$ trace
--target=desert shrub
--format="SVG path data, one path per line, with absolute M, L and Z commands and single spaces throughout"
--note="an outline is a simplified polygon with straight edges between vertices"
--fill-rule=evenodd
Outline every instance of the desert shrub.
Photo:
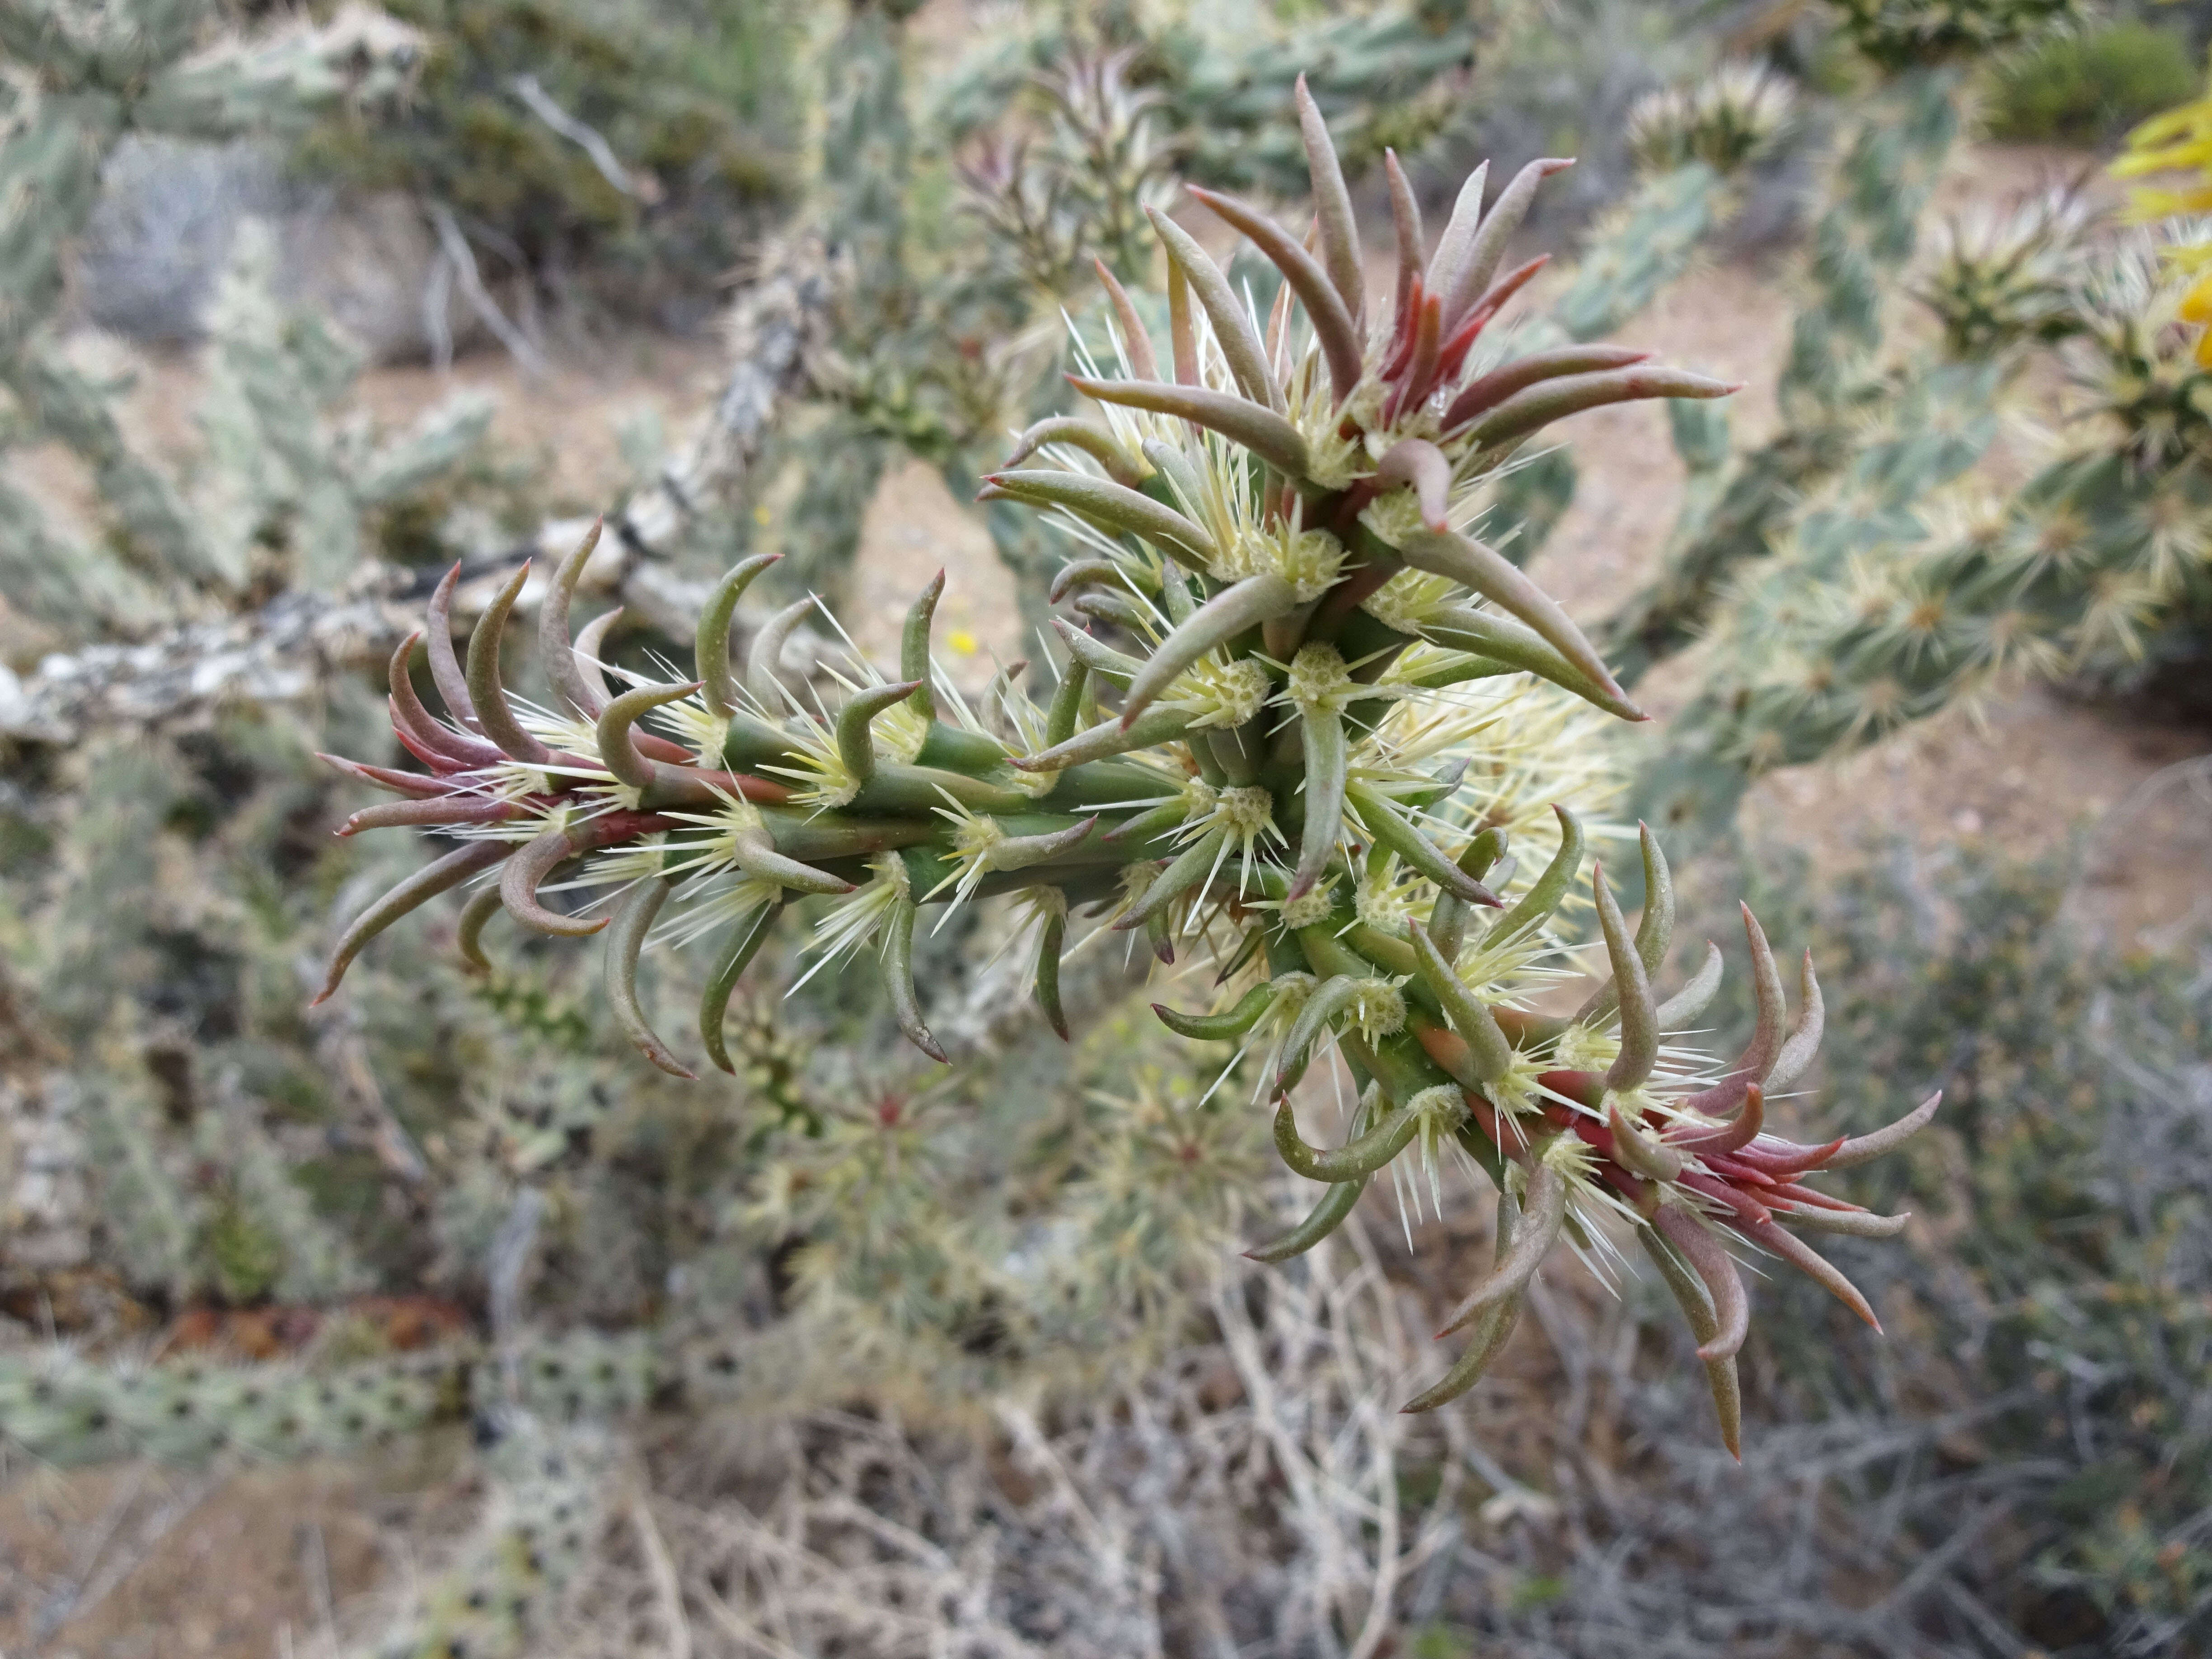
M 2003 65 L 1991 78 L 1987 106 L 1988 128 L 1993 137 L 2017 141 L 2091 144 L 2105 141 L 2156 112 L 2189 99 L 2198 78 L 2187 42 L 2175 30 L 2129 19 L 2050 41 L 2021 60 Z
M 1945 1090 L 1939 1135 L 1867 1183 L 1883 1200 L 1923 1217 L 1913 1250 L 1887 1257 L 1889 1306 L 1910 1342 L 1885 1373 L 1823 1340 L 1824 1314 L 1807 1297 L 1789 1298 L 1810 1322 L 1777 1328 L 1792 1401 L 1814 1418 L 1838 1413 L 1869 1423 L 1908 1400 L 1923 1423 L 1951 1419 L 1920 1452 L 1896 1462 L 1885 1498 L 1924 1548 L 1977 1523 L 1984 1530 L 1937 1575 L 1966 1594 L 1929 1597 L 1957 1640 L 1976 1601 L 2026 1643 L 2051 1651 L 2142 1654 L 2188 1652 L 2211 1635 L 2212 1538 L 2204 1523 L 2212 1489 L 2212 980 L 2203 961 L 2112 955 L 2087 945 L 2063 913 L 2081 870 L 2069 859 L 2027 865 L 1971 847 L 1930 859 L 1894 849 L 1842 883 L 1822 905 L 1823 959 L 1837 988 L 1826 1077 L 1838 1127 L 1876 1121 L 1902 1079 Z

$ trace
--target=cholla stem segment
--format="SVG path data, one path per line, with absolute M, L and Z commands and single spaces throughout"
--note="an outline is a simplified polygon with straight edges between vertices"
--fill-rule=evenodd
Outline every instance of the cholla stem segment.
M 1283 1157 L 1329 1188 L 1306 1221 L 1256 1255 L 1279 1260 L 1340 1225 L 1373 1173 L 1411 1152 L 1429 1173 L 1449 1139 L 1506 1194 L 1498 1265 L 1454 1314 L 1470 1346 L 1419 1409 L 1470 1388 L 1512 1330 L 1522 1293 L 1555 1238 L 1629 1224 L 1644 1231 L 1699 1335 L 1729 1441 L 1741 1299 L 1720 1239 L 1780 1256 L 1837 1290 L 1840 1276 L 1784 1227 L 1878 1234 L 1899 1225 L 1813 1188 L 1817 1174 L 1884 1152 L 1924 1123 L 1933 1104 L 1876 1135 L 1802 1146 L 1765 1133 L 1766 1096 L 1809 1066 L 1822 1026 L 1808 967 L 1794 1028 L 1765 938 L 1747 921 L 1760 1018 L 1751 1046 L 1717 1078 L 1661 1043 L 1714 994 L 1717 953 L 1684 992 L 1658 1000 L 1673 920 L 1664 861 L 1645 837 L 1646 908 L 1632 938 L 1601 876 L 1590 887 L 1613 981 L 1570 1019 L 1534 1013 L 1567 953 L 1555 916 L 1582 880 L 1589 711 L 1642 719 L 1583 632 L 1528 575 L 1467 533 L 1512 453 L 1557 416 L 1629 397 L 1712 397 L 1728 388 L 1613 347 L 1579 345 L 1516 361 L 1485 335 L 1539 266 L 1503 269 L 1504 248 L 1551 162 L 1524 169 L 1486 216 L 1480 174 L 1464 188 L 1434 258 L 1424 264 L 1419 213 L 1394 160 L 1389 169 L 1401 261 L 1393 315 L 1368 320 L 1352 207 L 1316 109 L 1301 93 L 1297 110 L 1316 184 L 1313 246 L 1227 198 L 1202 197 L 1285 275 L 1264 329 L 1211 257 L 1164 216 L 1169 334 L 1164 362 L 1127 294 L 1108 281 L 1126 375 L 1078 356 L 1097 425 L 1054 416 L 1025 431 L 981 496 L 1036 507 L 1069 538 L 1070 562 L 1050 592 L 1098 630 L 1054 618 L 1067 660 L 1048 710 L 1029 702 L 1009 669 L 985 698 L 988 726 L 934 675 L 928 644 L 941 575 L 908 613 L 896 669 L 842 659 L 803 687 L 779 680 L 785 643 L 817 602 L 795 602 L 757 629 L 742 686 L 729 661 L 735 607 L 766 562 L 746 560 L 712 590 L 695 631 L 696 681 L 610 693 L 593 662 L 607 618 L 570 643 L 567 608 L 590 542 L 563 560 L 536 632 L 547 676 L 567 708 L 548 720 L 509 706 L 498 659 L 519 579 L 497 595 L 459 664 L 447 623 L 454 574 L 431 601 L 430 668 L 446 709 L 434 717 L 408 681 L 411 638 L 392 665 L 394 732 L 425 771 L 360 767 L 351 775 L 407 798 L 353 821 L 465 837 L 348 931 L 329 978 L 394 917 L 477 872 L 499 868 L 496 902 L 527 928 L 580 937 L 610 923 L 549 909 L 539 885 L 574 860 L 579 886 L 621 886 L 609 942 L 609 995 L 635 1043 L 665 1070 L 687 1068 L 644 1019 L 636 979 L 648 945 L 722 936 L 700 1009 L 699 1041 L 724 1070 L 727 1004 L 789 898 L 835 895 L 813 933 L 820 963 L 873 945 L 891 1018 L 933 1060 L 946 1056 L 924 1021 L 912 957 L 920 908 L 1018 893 L 1043 918 L 1033 983 L 1044 1018 L 1066 1034 L 1058 969 L 1077 915 L 1143 937 L 1162 962 L 1184 949 L 1216 975 L 1217 1006 L 1161 1018 L 1186 1037 L 1260 1048 L 1279 1097 L 1320 1056 L 1351 1069 L 1364 1100 L 1345 1146 L 1307 1146 L 1286 1098 L 1275 1103 Z M 493 903 L 482 895 L 465 911 L 461 948 L 476 966 Z M 1516 878 L 1508 836 L 1534 873 Z

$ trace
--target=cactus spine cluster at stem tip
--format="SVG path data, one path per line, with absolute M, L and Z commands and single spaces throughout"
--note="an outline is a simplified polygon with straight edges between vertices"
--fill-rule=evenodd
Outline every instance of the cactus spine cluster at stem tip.
M 1034 915 L 1036 999 L 1062 1030 L 1059 967 L 1085 917 L 1090 941 L 1141 934 L 1160 960 L 1217 963 L 1218 1008 L 1160 1017 L 1186 1036 L 1261 1047 L 1284 1161 L 1327 1189 L 1310 1218 L 1259 1254 L 1280 1260 L 1326 1237 L 1385 1165 L 1407 1183 L 1455 1146 L 1497 1186 L 1504 1209 L 1499 1260 L 1448 1326 L 1474 1333 L 1466 1356 L 1413 1409 L 1462 1393 L 1510 1329 L 1533 1272 L 1562 1232 L 1599 1249 L 1613 1218 L 1637 1229 L 1697 1326 L 1730 1443 L 1745 1302 L 1730 1246 L 1781 1255 L 1874 1322 L 1861 1295 L 1784 1225 L 1884 1235 L 1903 1225 L 1812 1189 L 1802 1178 L 1873 1156 L 1927 1121 L 1933 1102 L 1881 1135 L 1802 1146 L 1763 1133 L 1764 1097 L 1810 1063 L 1821 1024 L 1809 962 L 1793 1028 L 1772 953 L 1747 912 L 1759 1013 L 1756 1036 L 1736 1062 L 1711 1072 L 1668 1043 L 1717 986 L 1717 950 L 1680 994 L 1656 997 L 1673 920 L 1665 860 L 1647 833 L 1641 851 L 1649 900 L 1632 937 L 1597 870 L 1589 883 L 1613 979 L 1571 1018 L 1533 1012 L 1533 997 L 1562 975 L 1551 917 L 1580 882 L 1586 828 L 1555 793 L 1589 757 L 1573 700 L 1624 720 L 1643 718 L 1559 605 L 1464 526 L 1486 481 L 1553 421 L 1624 399 L 1722 396 L 1726 384 L 1583 345 L 1489 362 L 1482 335 L 1534 268 L 1504 269 L 1506 244 L 1555 161 L 1532 162 L 1483 210 L 1483 177 L 1469 179 L 1431 255 L 1412 193 L 1391 166 L 1399 264 L 1393 303 L 1370 315 L 1350 201 L 1321 115 L 1300 87 L 1297 110 L 1314 185 L 1315 246 L 1234 198 L 1191 191 L 1283 271 L 1271 314 L 1255 316 L 1193 236 L 1155 210 L 1167 262 L 1169 337 L 1156 341 L 1110 274 L 1117 362 L 1070 378 L 1104 420 L 1054 416 L 1029 429 L 981 495 L 1047 514 L 1073 544 L 1052 592 L 1121 643 L 1056 618 L 1058 689 L 1040 706 L 1003 672 L 978 711 L 938 677 L 929 647 L 941 577 L 914 606 L 895 673 L 849 657 L 836 707 L 777 678 L 782 641 L 815 604 L 797 601 L 764 626 L 740 675 L 729 658 L 731 610 L 771 561 L 746 559 L 718 585 L 700 617 L 690 682 L 608 684 L 590 636 L 571 642 L 567 603 L 593 537 L 556 571 L 539 617 L 539 649 L 560 708 L 520 707 L 501 685 L 499 644 L 522 574 L 485 611 L 463 660 L 448 640 L 451 577 L 433 599 L 426 641 L 446 719 L 418 700 L 411 636 L 391 664 L 394 728 L 426 772 L 337 763 L 402 799 L 360 811 L 342 831 L 410 826 L 453 836 L 452 849 L 367 908 L 339 943 L 319 1002 L 378 932 L 438 894 L 471 883 L 459 942 L 480 963 L 493 918 L 559 937 L 605 935 L 606 994 L 637 1048 L 665 1072 L 691 1076 L 684 1055 L 650 1024 L 637 986 L 647 944 L 714 941 L 697 1039 L 718 1065 L 730 995 L 786 906 L 827 897 L 811 939 L 822 963 L 873 949 L 906 1035 L 939 1059 L 911 966 L 924 909 L 1019 893 Z M 1324 1149 L 1303 1138 L 1290 1091 L 1334 1047 L 1358 1094 L 1346 1144 Z M 1509 840 L 1550 851 L 1513 880 Z M 575 910 L 547 902 L 555 890 L 602 895 Z

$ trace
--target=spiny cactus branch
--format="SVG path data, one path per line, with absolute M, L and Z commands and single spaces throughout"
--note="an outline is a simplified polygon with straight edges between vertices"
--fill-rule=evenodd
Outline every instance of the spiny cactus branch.
M 1762 1018 L 1746 1053 L 1711 1079 L 1667 1051 L 1651 977 L 1664 967 L 1669 912 L 1650 910 L 1632 942 L 1601 877 L 1594 894 L 1616 975 L 1601 1017 L 1568 1022 L 1526 1012 L 1559 945 L 1553 918 L 1577 889 L 1586 832 L 1576 812 L 1502 783 L 1517 767 L 1562 777 L 1577 741 L 1567 697 L 1514 680 L 1534 659 L 1587 704 L 1634 717 L 1603 660 L 1555 601 L 1466 528 L 1488 478 L 1555 420 L 1629 398 L 1718 398 L 1734 388 L 1692 374 L 1554 358 L 1484 406 L 1482 336 L 1527 275 L 1498 272 L 1506 240 L 1551 162 L 1528 168 L 1486 215 L 1475 185 L 1392 315 L 1368 319 L 1337 277 L 1355 236 L 1318 120 L 1303 106 L 1322 222 L 1317 260 L 1249 210 L 1214 200 L 1285 272 L 1288 301 L 1266 329 L 1188 233 L 1155 212 L 1171 280 L 1173 383 L 1133 378 L 1149 343 L 1081 366 L 1104 434 L 1033 429 L 980 494 L 1042 513 L 1065 534 L 1076 566 L 1054 590 L 1121 637 L 1121 651 L 1063 622 L 1062 691 L 1040 708 L 1006 671 L 976 711 L 937 674 L 927 644 L 941 583 L 927 587 L 908 617 L 896 674 L 853 655 L 835 668 L 842 708 L 805 707 L 759 648 L 742 688 L 728 676 L 727 579 L 689 635 L 698 656 L 688 681 L 636 684 L 589 713 L 509 707 L 494 671 L 506 592 L 486 614 L 441 725 L 414 709 L 401 657 L 392 686 L 402 738 L 432 781 L 407 787 L 410 811 L 441 799 L 469 811 L 446 828 L 462 848 L 372 906 L 332 963 L 332 986 L 368 931 L 480 867 L 517 921 L 551 934 L 610 933 L 610 993 L 629 1036 L 663 1070 L 688 1070 L 649 1024 L 635 988 L 651 941 L 727 936 L 700 1019 L 713 1058 L 730 991 L 775 908 L 826 895 L 812 941 L 820 963 L 874 949 L 900 1028 L 937 1060 L 913 966 L 917 921 L 997 893 L 1023 893 L 1043 923 L 1035 991 L 1048 1020 L 1062 1027 L 1055 975 L 1075 913 L 1098 922 L 1073 948 L 1141 931 L 1158 958 L 1215 962 L 1223 1006 L 1188 1030 L 1259 1032 L 1278 1094 L 1277 1148 L 1306 1177 L 1348 1187 L 1412 1152 L 1429 1172 L 1451 1147 L 1519 1200 L 1519 1229 L 1455 1325 L 1486 1316 L 1477 1346 L 1492 1352 L 1557 1235 L 1591 1236 L 1601 1219 L 1720 1231 L 1832 1283 L 1832 1269 L 1772 1222 L 1802 1206 L 1859 1213 L 1796 1182 L 1837 1149 L 1817 1149 L 1785 1184 L 1759 1167 L 1807 1151 L 1761 1135 L 1762 1092 L 1784 1052 L 1778 977 L 1748 916 Z M 1341 1065 L 1367 1097 L 1343 1146 L 1306 1143 L 1286 1093 L 1305 1070 Z M 1557 834 L 1559 848 L 1508 906 L 1491 875 L 1510 833 Z M 1350 1208 L 1331 1198 L 1271 1256 L 1316 1243 Z M 1615 1116 L 1673 1150 L 1614 1156 Z M 564 889 L 603 896 L 556 910 L 550 878 L 575 863 Z M 575 648 L 551 625 L 538 642 L 556 665 Z M 1487 636 L 1519 642 L 1499 659 L 1465 648 Z

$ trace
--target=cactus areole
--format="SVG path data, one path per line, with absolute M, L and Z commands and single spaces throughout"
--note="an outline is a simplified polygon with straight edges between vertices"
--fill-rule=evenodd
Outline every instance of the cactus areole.
M 1552 913 L 1582 889 L 1583 826 L 1561 805 L 1525 837 L 1555 851 L 1511 892 L 1508 813 L 1455 805 L 1471 748 L 1555 779 L 1589 744 L 1576 720 L 1644 719 L 1562 608 L 1469 529 L 1486 481 L 1555 420 L 1625 399 L 1718 397 L 1735 388 L 1612 349 L 1557 350 L 1510 363 L 1482 336 L 1536 267 L 1504 268 L 1506 245 L 1553 161 L 1533 162 L 1484 210 L 1484 174 L 1469 179 L 1432 254 L 1395 157 L 1389 161 L 1401 261 L 1388 311 L 1369 307 L 1351 209 L 1334 149 L 1302 82 L 1297 102 L 1315 185 L 1315 245 L 1233 198 L 1193 191 L 1283 271 L 1273 314 L 1259 319 L 1185 229 L 1155 213 L 1168 264 L 1170 338 L 1158 342 L 1110 275 L 1116 371 L 1070 377 L 1103 420 L 1050 419 L 1027 432 L 982 492 L 1052 514 L 1074 544 L 1052 597 L 1136 648 L 1125 651 L 1062 617 L 1057 691 L 1039 706 L 1001 675 L 980 714 L 933 671 L 929 636 L 941 575 L 910 613 L 895 674 L 851 658 L 835 712 L 778 679 L 781 647 L 812 600 L 769 618 L 740 671 L 731 660 L 730 617 L 766 556 L 732 569 L 704 606 L 690 684 L 609 685 L 591 629 L 572 642 L 567 609 L 597 532 L 560 566 L 540 613 L 540 649 L 560 709 L 520 708 L 501 689 L 497 647 L 522 575 L 495 598 L 463 659 L 449 642 L 450 578 L 432 601 L 427 641 L 442 720 L 411 689 L 412 636 L 391 664 L 394 729 L 428 775 L 337 763 L 404 799 L 358 813 L 341 832 L 402 824 L 450 834 L 456 848 L 370 907 L 340 942 L 322 996 L 373 935 L 440 891 L 473 882 L 459 944 L 479 967 L 483 927 L 501 908 L 526 929 L 607 938 L 607 994 L 641 1051 L 670 1073 L 693 1075 L 640 1007 L 635 979 L 645 945 L 712 941 L 716 956 L 699 1016 L 701 1048 L 726 1069 L 721 1025 L 733 988 L 787 902 L 836 895 L 811 940 L 823 961 L 873 945 L 903 1030 L 935 1059 L 910 968 L 919 914 L 984 894 L 1023 893 L 1037 915 L 1036 999 L 1064 1035 L 1058 975 L 1073 914 L 1097 919 L 1091 938 L 1139 932 L 1161 960 L 1206 952 L 1220 969 L 1217 1011 L 1159 1014 L 1191 1039 L 1262 1045 L 1285 1160 L 1326 1188 L 1311 1218 L 1255 1255 L 1279 1261 L 1325 1237 L 1376 1171 L 1403 1156 L 1430 1172 L 1455 1146 L 1499 1188 L 1498 1260 L 1447 1328 L 1474 1331 L 1465 1358 L 1407 1409 L 1430 1409 L 1469 1388 L 1512 1326 L 1532 1274 L 1561 1231 L 1587 1244 L 1633 1227 L 1696 1328 L 1731 1448 L 1745 1302 L 1731 1250 L 1783 1255 L 1873 1321 L 1859 1294 L 1784 1224 L 1862 1234 L 1899 1227 L 1803 1185 L 1808 1175 L 1869 1157 L 1926 1120 L 1933 1103 L 1882 1135 L 1804 1147 L 1761 1133 L 1763 1097 L 1810 1061 L 1821 1023 L 1809 961 L 1794 1029 L 1766 941 L 1746 914 L 1759 988 L 1758 1034 L 1733 1066 L 1704 1072 L 1662 1039 L 1692 1019 L 1719 981 L 1717 951 L 1681 994 L 1657 999 L 1673 913 L 1664 859 L 1644 835 L 1647 905 L 1632 938 L 1598 872 L 1589 880 L 1613 979 L 1571 1019 L 1531 1013 L 1529 993 L 1562 977 Z M 1346 1145 L 1323 1150 L 1303 1139 L 1288 1091 L 1333 1042 L 1362 1093 Z M 543 892 L 599 887 L 612 908 L 553 908 Z

